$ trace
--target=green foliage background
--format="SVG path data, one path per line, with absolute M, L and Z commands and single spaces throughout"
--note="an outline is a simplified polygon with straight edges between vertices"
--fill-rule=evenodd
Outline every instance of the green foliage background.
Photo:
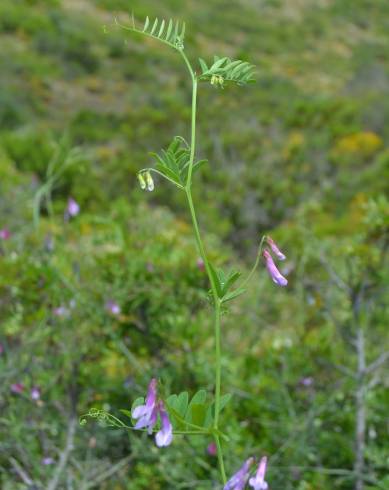
M 224 390 L 234 394 L 221 419 L 231 439 L 227 452 L 227 468 L 231 474 L 248 455 L 271 455 L 268 481 L 272 490 L 353 489 L 355 399 L 356 380 L 344 374 L 344 367 L 354 372 L 357 360 L 352 342 L 358 320 L 365 328 L 368 363 L 389 348 L 386 256 L 389 207 L 387 198 L 389 178 L 389 3 L 385 0 L 231 0 L 164 1 L 96 0 L 1 0 L 0 11 L 0 228 L 9 227 L 13 236 L 0 244 L 0 341 L 5 348 L 0 357 L 0 483 L 3 490 L 45 489 L 57 469 L 71 417 L 97 405 L 115 412 L 143 394 L 151 375 L 161 377 L 165 394 L 213 387 L 213 350 L 205 274 L 197 267 L 197 256 L 184 201 L 163 181 L 152 195 L 139 192 L 135 172 L 151 163 L 148 153 L 166 146 L 176 133 L 188 137 L 190 94 L 186 71 L 175 53 L 156 43 L 120 32 L 112 25 L 113 16 L 132 10 L 140 20 L 147 15 L 178 18 L 187 21 L 186 49 L 190 57 L 210 60 L 214 54 L 247 60 L 257 65 L 257 85 L 218 90 L 206 83 L 200 87 L 199 156 L 211 162 L 196 175 L 194 197 L 213 262 L 250 268 L 261 234 L 271 233 L 287 254 L 288 289 L 278 290 L 261 269 L 248 293 L 232 303 L 224 320 Z M 145 437 L 90 425 L 76 429 L 75 447 L 60 478 L 58 489 L 217 489 L 216 460 L 205 452 L 209 441 L 177 438 L 171 449 L 159 450 Z M 384 367 L 375 372 L 367 398 L 366 489 L 388 488 L 388 385 Z M 32 223 L 34 199 L 47 178 L 46 168 L 56 154 L 60 165 L 75 147 L 77 152 L 52 191 L 52 206 L 42 205 L 38 229 Z M 81 204 L 80 216 L 65 224 L 63 214 L 69 195 Z M 123 309 L 117 318 L 106 312 L 105 302 L 112 297 Z M 40 403 L 30 400 L 29 389 L 37 384 L 43 392 Z M 27 387 L 22 395 L 10 394 L 11 383 L 21 382 Z M 73 305 L 69 317 L 54 316 L 56 307 Z M 361 302 L 355 315 L 355 294 L 361 292 Z M 54 465 L 42 465 L 45 455 L 55 459 Z M 21 467 L 32 484 L 20 476 Z M 302 382 L 312 377 L 310 387 Z

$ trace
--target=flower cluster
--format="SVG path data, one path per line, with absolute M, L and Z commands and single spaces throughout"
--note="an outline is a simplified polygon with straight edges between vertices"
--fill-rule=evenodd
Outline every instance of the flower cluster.
M 267 463 L 267 457 L 262 457 L 259 463 L 258 468 L 256 473 L 253 477 L 249 478 L 250 468 L 254 460 L 253 458 L 247 459 L 242 466 L 231 478 L 225 485 L 223 490 L 244 490 L 248 481 L 250 487 L 251 487 L 255 490 L 268 490 L 268 485 L 264 478 L 265 478 L 266 469 Z
M 155 434 L 155 440 L 158 447 L 163 447 L 171 444 L 173 437 L 173 431 L 171 423 L 163 401 L 157 399 L 157 380 L 153 378 L 149 385 L 145 403 L 146 404 L 135 407 L 132 412 L 132 417 L 136 420 L 135 429 L 147 429 L 148 433 L 151 434 L 158 420 L 158 415 L 160 416 L 161 426 L 160 430 Z
M 285 286 L 288 284 L 288 280 L 282 275 L 275 264 L 272 256 L 269 250 L 265 249 L 262 253 L 266 263 L 266 267 L 271 278 L 277 285 L 281 286 Z M 270 237 L 266 237 L 266 241 L 274 255 L 281 261 L 285 260 L 286 256 L 281 252 L 276 244 Z

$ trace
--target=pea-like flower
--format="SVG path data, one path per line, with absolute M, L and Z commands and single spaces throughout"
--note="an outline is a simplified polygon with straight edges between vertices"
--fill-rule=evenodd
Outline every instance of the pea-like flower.
M 66 221 L 70 220 L 69 219 L 78 215 L 80 211 L 80 207 L 78 203 L 71 196 L 68 200 L 64 215 Z
M 266 239 L 266 240 L 272 251 L 276 256 L 278 259 L 282 261 L 286 259 L 286 257 L 280 250 L 277 245 L 271 237 L 267 236 Z
M 161 422 L 161 429 L 156 433 L 155 440 L 158 447 L 164 447 L 170 445 L 172 441 L 173 437 L 173 429 L 167 413 L 164 406 L 164 402 L 160 401 L 158 406 Z
M 266 469 L 267 465 L 267 457 L 265 456 L 263 457 L 262 457 L 259 463 L 256 475 L 249 479 L 249 485 L 255 490 L 266 490 L 268 489 L 268 485 L 264 478 L 265 478 Z
M 231 478 L 225 485 L 223 490 L 244 490 L 246 484 L 249 476 L 250 467 L 253 462 L 253 458 L 248 458 L 242 466 Z
M 134 429 L 140 429 L 147 428 L 150 435 L 157 421 L 158 412 L 157 393 L 157 381 L 154 377 L 150 382 L 146 398 L 145 404 L 135 407 L 132 413 L 132 417 L 135 419 L 138 419 Z
M 263 255 L 265 259 L 268 272 L 273 282 L 280 286 L 286 286 L 288 283 L 287 279 L 282 275 L 276 266 L 271 255 L 269 251 L 265 249 L 263 252 Z
M 153 378 L 149 384 L 148 391 L 146 397 L 145 404 L 134 408 L 132 412 L 132 417 L 137 420 L 135 425 L 135 429 L 140 429 L 147 428 L 149 434 L 151 434 L 157 422 L 159 415 L 161 422 L 161 429 L 156 433 L 155 440 L 158 447 L 164 447 L 171 444 L 173 437 L 173 428 L 164 404 L 162 400 L 158 401 L 157 398 L 157 380 Z

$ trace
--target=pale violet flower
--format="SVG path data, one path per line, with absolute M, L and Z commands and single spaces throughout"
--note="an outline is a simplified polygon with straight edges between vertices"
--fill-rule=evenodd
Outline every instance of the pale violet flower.
M 267 238 L 266 236 L 266 240 L 272 251 L 277 257 L 278 259 L 282 261 L 286 259 L 286 257 L 280 250 L 277 245 L 272 238 L 268 236 Z
M 51 457 L 47 456 L 43 458 L 42 459 L 42 464 L 48 466 L 46 465 L 50 465 L 54 464 L 54 459 Z
M 132 416 L 137 422 L 134 429 L 140 429 L 147 428 L 150 435 L 157 421 L 158 412 L 157 393 L 157 381 L 154 377 L 150 382 L 145 402 L 146 404 L 135 407 L 132 412 Z
M 72 217 L 74 217 L 78 215 L 80 211 L 80 207 L 78 203 L 71 196 L 68 200 L 66 209 L 64 214 L 65 218 L 65 220 L 69 220 Z
M 39 400 L 41 395 L 40 388 L 35 386 L 34 388 L 33 386 L 30 392 L 31 399 L 35 401 Z
M 244 490 L 248 479 L 250 467 L 253 462 L 253 458 L 249 458 L 235 474 L 231 478 L 226 484 L 222 490 Z
M 269 251 L 265 249 L 263 252 L 263 255 L 265 259 L 268 272 L 274 283 L 275 283 L 280 286 L 286 286 L 288 283 L 287 279 L 283 276 L 277 268 Z
M 149 434 L 152 433 L 158 419 L 158 415 L 160 416 L 161 424 L 160 430 L 156 433 L 155 440 L 158 447 L 164 447 L 171 444 L 173 437 L 173 429 L 163 402 L 157 400 L 157 380 L 153 378 L 149 385 L 145 403 L 146 404 L 135 407 L 132 412 L 132 417 L 137 421 L 134 427 L 136 429 L 142 429 L 147 428 Z
M 120 307 L 117 303 L 112 300 L 108 300 L 105 305 L 106 310 L 113 315 L 118 315 L 121 313 L 121 309 Z
M 173 432 L 172 425 L 169 418 L 162 401 L 159 401 L 159 411 L 161 422 L 161 429 L 156 433 L 155 440 L 158 447 L 164 447 L 170 445 L 172 441 L 173 437 Z
M 264 478 L 265 478 L 266 469 L 267 465 L 267 457 L 265 456 L 263 457 L 262 457 L 259 463 L 257 471 L 255 475 L 249 479 L 249 486 L 250 486 L 255 490 L 266 490 L 268 489 L 268 485 Z

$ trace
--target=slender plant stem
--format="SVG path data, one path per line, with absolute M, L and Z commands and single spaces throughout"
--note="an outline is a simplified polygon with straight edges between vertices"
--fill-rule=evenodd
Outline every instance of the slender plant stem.
M 210 282 L 214 305 L 215 317 L 215 380 L 215 398 L 214 437 L 217 448 L 217 452 L 220 471 L 224 485 L 227 481 L 225 472 L 223 454 L 220 439 L 217 431 L 219 424 L 219 418 L 221 391 L 221 306 L 215 282 L 212 274 L 210 265 L 200 233 L 191 191 L 192 175 L 195 152 L 196 138 L 197 85 L 197 80 L 193 70 L 185 54 L 181 50 L 181 53 L 187 65 L 192 78 L 193 85 L 192 92 L 191 134 L 191 141 L 190 156 L 187 180 L 185 190 L 192 221 L 196 242 Z

